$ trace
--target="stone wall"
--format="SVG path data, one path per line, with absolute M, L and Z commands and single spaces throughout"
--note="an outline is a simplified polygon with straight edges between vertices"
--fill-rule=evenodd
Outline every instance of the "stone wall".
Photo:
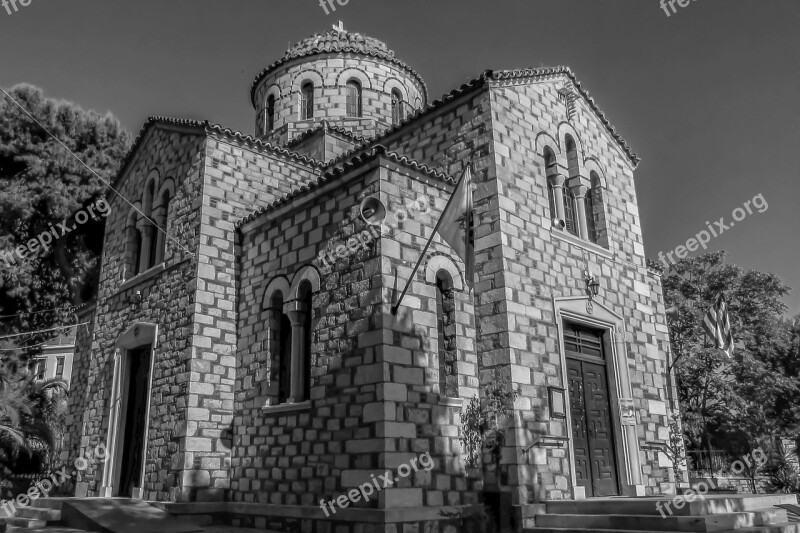
M 73 379 L 71 383 L 69 433 L 76 436 L 71 442 L 70 456 L 89 456 L 89 449 L 107 442 L 114 363 L 115 341 L 136 322 L 160 323 L 154 354 L 152 396 L 147 447 L 144 498 L 166 500 L 177 484 L 184 467 L 175 460 L 184 432 L 187 406 L 183 388 L 189 377 L 193 287 L 196 271 L 190 256 L 184 255 L 173 241 L 167 241 L 164 265 L 124 282 L 126 247 L 124 235 L 131 207 L 118 196 L 110 196 L 111 212 L 106 221 L 98 301 L 90 336 L 82 335 L 77 339 Z M 159 181 L 171 177 L 175 182 L 175 195 L 170 207 L 170 232 L 180 245 L 195 250 L 199 217 L 194 204 L 201 187 L 203 138 L 195 132 L 179 129 L 152 127 L 136 158 L 117 187 L 123 197 L 136 201 L 141 198 L 144 180 L 152 169 L 158 169 Z M 89 496 L 99 496 L 104 464 L 91 464 L 81 480 Z M 141 292 L 141 303 L 134 303 L 132 298 L 136 291 Z
M 191 373 L 187 393 L 188 406 L 184 464 L 186 468 L 180 498 L 184 500 L 202 498 L 222 499 L 230 486 L 230 466 L 232 441 L 234 437 L 233 416 L 236 372 L 237 366 L 236 349 L 239 336 L 237 329 L 237 302 L 238 280 L 235 222 L 266 206 L 317 177 L 312 166 L 296 156 L 256 145 L 233 135 L 216 134 L 209 137 L 205 147 L 204 168 L 197 274 L 193 284 L 196 292 L 193 314 Z
M 421 471 L 379 492 L 375 500 L 354 504 L 349 526 L 371 521 L 368 509 L 405 509 L 410 512 L 396 519 L 410 523 L 437 522 L 442 518 L 420 519 L 422 507 L 471 505 L 478 500 L 474 481 L 467 481 L 458 453 L 458 408 L 439 400 L 434 285 L 413 286 L 406 299 L 425 303 L 414 315 L 392 316 L 389 311 L 393 279 L 387 284 L 387 274 L 401 253 L 407 262 L 417 259 L 424 225 L 427 238 L 435 223 L 434 212 L 421 213 L 406 206 L 421 196 L 441 211 L 451 187 L 382 159 L 367 163 L 347 177 L 340 175 L 334 189 L 322 188 L 292 203 L 243 226 L 239 366 L 233 458 L 232 500 L 260 504 L 308 506 L 305 516 L 322 518 L 319 500 L 330 501 L 387 470 L 393 471 L 428 451 L 436 464 L 430 472 Z M 321 274 L 320 291 L 314 298 L 314 323 L 310 401 L 308 405 L 277 405 L 276 358 L 269 341 L 266 285 L 283 277 L 287 284 L 312 263 Z M 469 396 L 478 389 L 469 298 L 462 291 L 456 298 L 462 361 L 459 365 L 462 395 Z M 388 222 L 379 241 L 360 216 L 360 201 L 368 195 L 379 196 L 392 214 L 405 205 L 410 218 L 395 224 Z M 327 267 L 318 257 L 325 249 L 335 251 L 359 235 L 368 243 Z M 264 518 L 240 515 L 243 525 L 292 527 L 292 520 L 280 520 L 264 509 Z M 399 272 L 399 283 L 405 280 L 410 264 Z M 326 528 L 337 524 L 334 516 Z M 440 243 L 433 246 L 441 256 Z
M 647 271 L 631 163 L 583 100 L 577 100 L 575 112 L 570 120 L 558 92 L 566 80 L 558 79 L 544 82 L 498 86 L 492 89 L 494 153 L 500 197 L 500 227 L 505 235 L 514 235 L 502 249 L 506 289 L 509 295 L 508 334 L 513 380 L 527 390 L 519 405 L 524 428 L 535 431 L 545 422 L 547 434 L 566 435 L 564 422 L 543 420 L 543 388 L 527 389 L 529 385 L 564 383 L 560 368 L 551 363 L 558 360 L 559 325 L 554 321 L 553 297 L 585 296 L 584 269 L 598 275 L 601 286 L 597 301 L 625 319 L 625 356 L 631 377 L 639 443 L 665 438 L 667 432 L 665 375 L 667 360 L 668 338 L 659 278 Z M 535 141 L 540 132 L 548 134 L 564 148 L 564 132 L 573 132 L 584 168 L 591 157 L 603 171 L 607 186 L 603 191 L 605 225 L 610 243 L 608 250 L 563 238 L 558 230 L 551 230 L 544 163 Z M 544 454 L 529 471 L 520 464 L 520 485 L 542 484 L 538 489 L 547 500 L 569 497 L 568 463 L 558 450 Z M 655 452 L 647 451 L 642 465 L 643 481 L 648 494 L 660 493 L 660 482 L 669 480 L 666 469 L 659 467 Z
M 169 207 L 169 233 L 175 240 L 167 240 L 164 263 L 124 281 L 127 246 L 125 234 L 130 208 L 119 197 L 111 198 L 112 212 L 107 219 L 97 312 L 93 322 L 94 339 L 80 338 L 77 347 L 69 432 L 81 436 L 70 443 L 70 453 L 76 456 L 99 443 L 106 443 L 109 423 L 109 401 L 113 381 L 115 342 L 137 323 L 158 324 L 158 335 L 154 343 L 154 360 L 143 497 L 155 500 L 223 499 L 229 485 L 231 428 L 236 362 L 236 274 L 234 222 L 317 177 L 310 160 L 272 149 L 220 130 L 209 136 L 198 127 L 173 129 L 156 125 L 148 130 L 117 190 L 127 199 L 141 198 L 145 178 L 156 172 L 160 183 L 170 177 L 175 183 L 175 195 Z M 102 471 L 92 467 L 84 478 L 89 495 L 99 495 Z M 141 302 L 133 297 L 138 291 Z
M 503 456 L 509 484 L 519 487 L 513 499 L 517 505 L 543 498 L 565 498 L 571 496 L 567 457 L 557 450 L 547 452 L 534 465 L 514 464 L 521 456 L 517 449 L 532 441 L 533 431 L 566 434 L 564 423 L 541 418 L 546 404 L 546 384 L 562 383 L 561 371 L 551 363 L 558 360 L 558 328 L 554 321 L 553 297 L 585 296 L 584 268 L 599 274 L 601 285 L 599 301 L 624 318 L 626 325 L 624 337 L 638 421 L 637 430 L 640 444 L 666 438 L 667 428 L 667 399 L 665 377 L 668 339 L 659 277 L 646 269 L 631 163 L 588 105 L 579 98 L 572 121 L 584 156 L 593 158 L 605 172 L 608 185 L 605 216 L 612 248 L 603 254 L 555 237 L 551 231 L 544 166 L 534 144 L 539 133 L 546 132 L 558 139 L 559 124 L 567 121 L 567 109 L 556 91 L 567 81 L 566 77 L 546 83 L 530 83 L 469 92 L 455 101 L 378 140 L 389 149 L 456 174 L 468 149 L 481 148 L 477 162 L 475 201 L 478 218 L 476 230 L 477 279 L 475 295 L 478 351 L 483 383 L 500 370 L 524 391 L 517 404 L 521 432 L 515 434 Z M 669 476 L 666 468 L 659 466 L 656 452 L 646 450 L 642 464 L 643 481 L 649 494 L 659 493 Z M 525 420 L 545 423 L 535 427 Z

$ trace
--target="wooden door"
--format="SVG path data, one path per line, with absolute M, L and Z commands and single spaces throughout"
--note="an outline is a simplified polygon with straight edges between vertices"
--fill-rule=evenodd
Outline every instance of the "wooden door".
M 134 487 L 142 487 L 141 471 L 145 455 L 145 447 L 144 438 L 147 425 L 146 413 L 147 409 L 147 394 L 149 386 L 150 372 L 151 345 L 128 351 L 129 363 L 127 398 L 125 409 L 124 430 L 122 441 L 121 468 L 118 495 L 122 497 L 132 497 Z
M 602 337 L 602 332 L 574 326 L 565 326 L 565 344 L 567 359 L 567 377 L 569 392 L 573 446 L 575 463 L 576 485 L 585 487 L 587 497 L 619 495 L 618 479 L 608 383 Z

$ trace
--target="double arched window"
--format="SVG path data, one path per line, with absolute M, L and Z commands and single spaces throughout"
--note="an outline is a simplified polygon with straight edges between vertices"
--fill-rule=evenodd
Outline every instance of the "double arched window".
M 124 278 L 128 279 L 151 268 L 164 261 L 168 230 L 169 210 L 175 186 L 170 178 L 161 185 L 160 195 L 156 195 L 158 180 L 157 172 L 153 172 L 146 182 L 144 195 L 140 204 L 142 208 L 132 210 L 129 216 L 126 228 L 125 241 L 125 273 Z
M 267 394 L 272 404 L 297 403 L 305 401 L 309 398 L 311 382 L 312 354 L 312 346 L 315 324 L 318 320 L 313 303 L 314 294 L 319 291 L 319 275 L 313 267 L 304 267 L 295 277 L 291 287 L 286 279 L 282 277 L 276 278 L 270 283 L 265 294 L 265 304 L 267 311 L 267 336 L 266 349 L 271 370 Z
M 550 145 L 541 146 L 545 169 L 550 217 L 555 221 L 563 220 L 562 228 L 571 234 L 587 241 L 608 247 L 605 224 L 603 201 L 603 192 L 604 182 L 598 174 L 599 167 L 595 161 L 589 159 L 581 163 L 579 151 L 574 137 L 568 133 L 564 135 L 564 147 L 566 154 L 566 169 L 558 162 L 556 154 Z M 589 172 L 588 178 L 585 172 Z
M 303 84 L 301 88 L 300 109 L 300 114 L 301 120 L 309 120 L 314 118 L 314 84 L 309 81 Z
M 348 117 L 362 117 L 362 89 L 361 84 L 357 80 L 351 79 L 346 84 L 347 93 L 346 100 L 347 108 L 346 112 Z
M 404 104 L 402 95 L 398 89 L 393 89 L 391 93 L 392 115 L 392 124 L 397 125 L 401 123 L 405 118 L 404 109 Z

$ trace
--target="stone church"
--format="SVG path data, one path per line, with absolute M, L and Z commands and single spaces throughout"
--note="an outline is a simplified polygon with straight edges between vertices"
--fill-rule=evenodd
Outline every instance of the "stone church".
M 544 501 L 661 494 L 672 488 L 671 470 L 657 446 L 668 440 L 668 419 L 674 390 L 668 376 L 668 336 L 659 273 L 646 262 L 634 174 L 638 159 L 567 67 L 485 72 L 434 101 L 422 76 L 379 40 L 338 27 L 300 41 L 256 76 L 249 92 L 255 124 L 252 136 L 203 121 L 151 117 L 142 128 L 113 185 L 123 198 L 110 196 L 98 299 L 90 327 L 79 331 L 72 382 L 70 455 L 78 457 L 102 443 L 109 449 L 106 461 L 92 464 L 77 483 L 78 495 L 129 497 L 161 502 L 173 512 L 203 521 L 310 533 L 437 531 L 493 501 L 513 527 L 521 528 Z M 462 411 L 490 383 L 506 382 L 518 392 L 496 463 L 485 459 L 481 469 L 465 467 Z M 472 154 L 475 278 L 467 280 L 464 260 L 433 230 Z M 385 471 L 394 472 L 428 452 L 434 461 L 431 470 L 420 469 L 379 490 L 371 500 L 324 508 Z M 390 311 L 409 278 L 409 288 L 396 313 Z

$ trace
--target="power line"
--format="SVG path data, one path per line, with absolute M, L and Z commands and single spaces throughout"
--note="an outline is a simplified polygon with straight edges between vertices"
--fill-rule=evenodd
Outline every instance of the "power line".
M 194 254 L 185 247 L 176 239 L 163 229 L 149 217 L 120 193 L 106 180 L 99 175 L 95 170 L 90 167 L 79 157 L 73 152 L 59 139 L 53 134 L 43 125 L 27 110 L 4 89 L 0 86 L 1 91 L 32 120 L 69 153 L 83 166 L 88 170 L 118 196 L 128 204 L 144 218 L 148 221 L 166 236 L 166 238 L 172 240 L 178 247 L 194 258 Z
M 3 336 L 0 337 L 0 340 L 16 337 L 27 335 L 32 335 L 34 334 L 60 330 L 67 329 L 78 326 L 89 324 L 89 322 L 85 322 L 83 323 L 75 324 L 64 326 L 33 331 L 14 334 Z
M 80 305 L 76 305 L 59 307 L 41 310 L 29 312 L 22 312 L 14 314 L 6 315 L 0 315 L 0 319 L 12 318 L 14 317 L 26 315 L 33 315 L 65 309 L 69 309 L 76 310 L 86 304 L 82 304 Z
M 0 348 L 0 352 L 5 351 L 16 351 L 27 350 L 50 344 L 52 344 L 48 341 L 45 342 L 33 345 L 21 347 L 11 348 Z

